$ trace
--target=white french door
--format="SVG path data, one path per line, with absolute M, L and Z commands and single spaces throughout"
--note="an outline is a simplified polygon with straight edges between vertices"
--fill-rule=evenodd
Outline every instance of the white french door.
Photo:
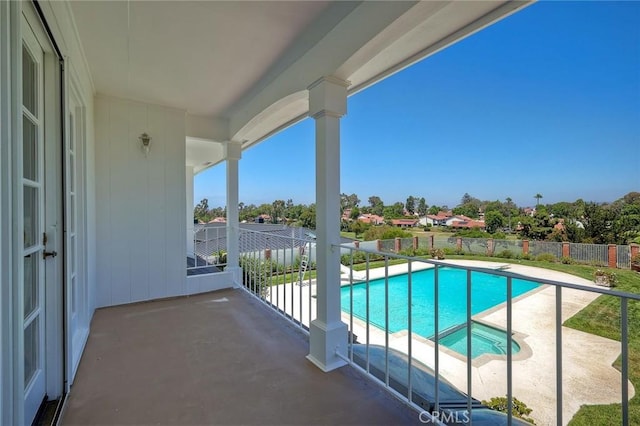
M 22 49 L 22 163 L 23 260 L 24 270 L 22 282 L 22 350 L 24 398 L 24 424 L 31 424 L 46 394 L 45 321 L 45 232 L 44 131 L 45 127 L 44 112 L 44 52 L 27 20 L 23 16 L 22 21 L 23 44 Z
M 71 384 L 79 363 L 80 359 L 88 334 L 88 293 L 86 275 L 86 248 L 85 244 L 86 228 L 86 219 L 83 208 L 85 197 L 85 188 L 84 181 L 85 171 L 84 167 L 86 124 L 86 110 L 79 94 L 75 80 L 69 76 L 67 137 L 65 143 L 65 239 L 66 255 L 65 259 L 66 317 L 66 329 L 68 334 L 67 351 L 67 383 Z

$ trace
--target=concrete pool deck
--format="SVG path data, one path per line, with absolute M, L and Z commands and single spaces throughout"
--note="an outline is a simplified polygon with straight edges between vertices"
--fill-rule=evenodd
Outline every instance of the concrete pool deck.
M 513 378 L 513 395 L 534 410 L 530 415 L 539 424 L 556 424 L 556 377 L 555 288 L 545 285 L 513 300 L 512 331 L 522 350 L 513 356 L 512 368 Z M 619 402 L 621 397 L 621 373 L 611 366 L 621 352 L 621 342 L 562 327 L 563 393 L 563 424 L 567 424 L 582 404 L 607 404 Z M 472 394 L 477 400 L 506 395 L 507 362 L 504 356 L 484 355 L 472 360 Z M 308 286 L 289 285 L 271 289 L 275 304 L 282 307 L 286 296 L 288 312 L 305 324 L 315 316 L 315 303 L 308 303 L 315 291 L 315 280 Z M 440 375 L 464 392 L 468 390 L 466 357 L 440 346 Z M 508 264 L 508 271 L 534 280 L 538 278 L 565 282 L 596 288 L 595 283 L 566 273 L 516 264 Z M 564 288 L 562 292 L 562 322 L 566 321 L 597 298 L 600 294 Z M 412 338 L 412 355 L 430 368 L 434 366 L 434 342 L 414 334 Z M 474 316 L 474 320 L 506 330 L 506 307 L 504 303 Z M 465 260 L 445 260 L 446 264 L 501 270 L 501 263 Z M 389 346 L 407 353 L 408 337 L 405 331 L 389 335 Z M 361 344 L 367 341 L 367 328 L 364 322 L 353 318 L 353 330 Z M 371 344 L 385 345 L 385 333 L 374 326 L 369 326 L 369 340 Z M 389 265 L 389 275 L 406 274 L 408 265 Z M 369 270 L 369 280 L 385 277 L 384 267 Z M 434 267 L 420 262 L 412 262 L 412 271 Z M 350 324 L 350 316 L 343 312 L 343 322 Z M 633 397 L 634 389 L 629 381 L 629 398 Z M 348 282 L 348 276 L 343 276 L 343 285 Z

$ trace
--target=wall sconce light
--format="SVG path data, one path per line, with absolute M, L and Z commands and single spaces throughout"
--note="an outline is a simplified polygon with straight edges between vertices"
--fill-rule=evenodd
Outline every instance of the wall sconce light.
M 145 132 L 140 135 L 138 139 L 142 142 L 142 148 L 145 153 L 145 156 L 147 156 L 149 152 L 150 148 L 151 137 Z

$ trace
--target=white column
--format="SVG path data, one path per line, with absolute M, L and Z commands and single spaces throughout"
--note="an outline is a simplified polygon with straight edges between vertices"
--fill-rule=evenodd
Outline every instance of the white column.
M 226 216 L 227 226 L 226 230 L 227 244 L 227 265 L 226 270 L 233 273 L 234 286 L 237 287 L 241 286 L 240 277 L 241 277 L 239 263 L 239 212 L 238 208 L 239 200 L 239 190 L 238 163 L 241 157 L 242 148 L 241 142 L 229 141 L 224 144 L 224 154 L 226 161 L 226 208 L 227 212 Z
M 185 171 L 186 193 L 186 224 L 187 228 L 186 237 L 186 251 L 187 255 L 194 255 L 195 246 L 194 245 L 194 168 L 191 166 L 186 166 Z
M 312 321 L 310 327 L 310 352 L 307 358 L 325 372 L 338 368 L 346 364 L 344 360 L 337 356 L 336 351 L 346 357 L 347 351 L 347 326 L 341 321 L 340 274 L 340 249 L 333 246 L 340 243 L 340 119 L 346 112 L 347 87 L 349 83 L 333 77 L 324 77 L 309 86 L 309 115 L 315 119 L 316 131 L 316 178 L 317 292 L 317 318 Z

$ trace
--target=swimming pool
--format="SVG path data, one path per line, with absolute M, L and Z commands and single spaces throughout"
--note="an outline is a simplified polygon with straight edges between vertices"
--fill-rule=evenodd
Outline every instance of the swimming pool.
M 484 354 L 507 355 L 507 343 L 506 332 L 477 322 L 473 322 L 471 327 L 472 353 L 472 359 Z M 463 355 L 467 356 L 467 327 L 465 325 L 448 334 L 440 336 L 439 343 Z M 511 343 L 512 354 L 517 354 L 520 350 L 520 346 L 513 339 Z
M 439 269 L 439 333 L 466 323 L 467 315 L 467 271 L 459 269 L 443 267 Z M 429 269 L 412 273 L 412 332 L 432 340 L 436 332 L 434 324 L 434 269 Z M 472 298 L 471 315 L 475 315 L 506 301 L 506 278 L 486 273 L 472 272 Z M 408 329 L 408 289 L 407 274 L 389 277 L 388 311 L 389 333 L 394 333 Z M 385 279 L 369 281 L 369 322 L 385 331 Z M 353 315 L 363 321 L 367 320 L 367 283 L 353 284 Z M 512 294 L 514 298 L 538 287 L 537 283 L 524 280 L 512 279 Z M 344 286 L 341 290 L 342 311 L 350 313 L 350 286 Z M 475 346 L 475 338 L 471 341 Z

